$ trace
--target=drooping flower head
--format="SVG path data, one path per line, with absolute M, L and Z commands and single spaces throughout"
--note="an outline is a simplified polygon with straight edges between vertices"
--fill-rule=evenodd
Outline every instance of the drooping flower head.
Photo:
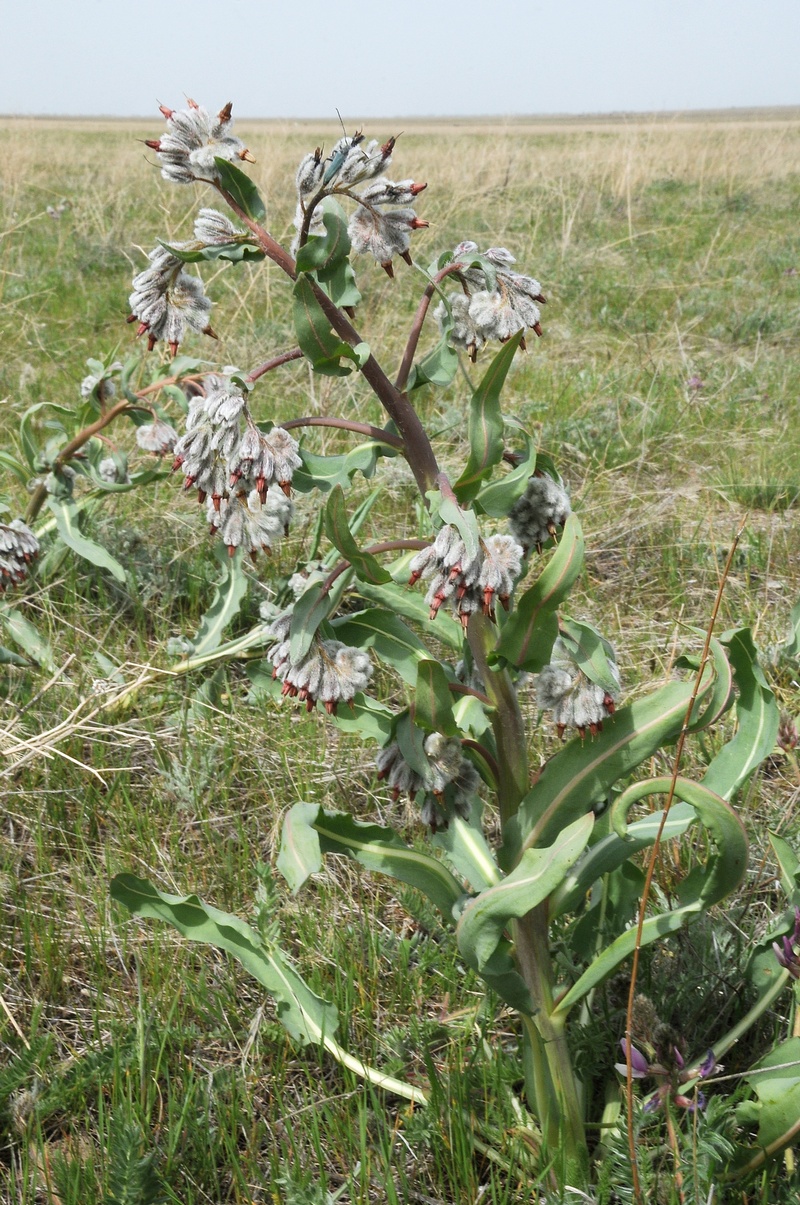
M 133 280 L 133 290 L 129 297 L 130 313 L 128 323 L 138 322 L 137 337 L 147 332 L 149 351 L 159 339 L 167 342 L 174 357 L 188 328 L 213 337 L 217 337 L 209 324 L 208 319 L 212 303 L 205 295 L 202 280 L 187 273 L 182 262 L 166 248 L 159 246 L 148 255 L 151 267 L 136 275 Z
M 160 110 L 166 120 L 167 130 L 159 139 L 146 141 L 146 145 L 157 153 L 163 178 L 178 183 L 191 183 L 195 181 L 214 182 L 220 175 L 214 159 L 221 158 L 230 162 L 238 160 L 254 162 L 254 157 L 241 141 L 231 133 L 232 121 L 232 106 L 230 102 L 215 116 L 210 115 L 205 109 L 190 99 L 185 110 L 172 110 L 162 105 Z
M 136 430 L 136 441 L 139 447 L 158 456 L 163 456 L 173 452 L 178 439 L 178 433 L 171 425 L 157 418 L 153 423 L 140 425 Z
M 556 536 L 558 529 L 563 527 L 571 511 L 569 496 L 563 485 L 543 473 L 530 476 L 525 492 L 516 502 L 509 513 L 509 524 L 514 535 L 528 553 L 534 547 L 540 552 L 544 543 L 549 539 Z
M 8 524 L 0 523 L 0 592 L 5 591 L 10 586 L 21 583 L 28 574 L 30 566 L 39 554 L 39 542 L 29 527 L 21 519 L 15 519 Z
M 453 524 L 441 527 L 432 543 L 417 554 L 411 562 L 409 584 L 413 585 L 421 578 L 430 582 L 426 597 L 432 620 L 447 599 L 452 599 L 455 612 L 466 629 L 470 614 L 480 611 L 489 616 L 494 616 L 494 598 L 498 598 L 506 609 L 514 581 L 520 572 L 523 550 L 511 536 L 494 535 L 480 541 L 475 552 L 470 553 L 461 534 Z
M 552 711 L 558 734 L 562 738 L 567 728 L 575 728 L 583 739 L 588 728 L 593 736 L 602 730 L 604 719 L 615 712 L 616 696 L 590 680 L 578 666 L 570 654 L 564 641 L 559 637 L 554 643 L 550 663 L 539 674 L 537 684 L 537 705 L 539 709 Z M 614 678 L 619 682 L 619 673 L 615 663 L 609 656 L 608 665 Z
M 506 248 L 491 248 L 480 254 L 477 243 L 465 240 L 454 249 L 452 262 L 469 261 L 480 255 L 489 265 L 489 271 L 483 266 L 466 267 L 457 275 L 462 283 L 462 292 L 452 292 L 434 311 L 435 318 L 453 346 L 467 352 L 473 362 L 481 345 L 492 338 L 504 342 L 517 333 L 532 329 L 537 336 L 542 336 L 540 306 L 546 302 L 537 280 L 513 270 L 514 258 Z M 525 349 L 524 333 L 519 345 Z
M 283 681 L 283 694 L 298 698 L 305 703 L 308 711 L 313 709 L 318 700 L 329 714 L 335 714 L 340 702 L 349 703 L 357 692 L 365 690 L 372 675 L 372 666 L 368 653 L 333 639 L 325 639 L 315 636 L 308 651 L 298 659 L 292 659 L 290 647 L 291 610 L 280 615 L 269 627 L 268 633 L 274 640 L 266 655 L 273 665 L 273 678 Z

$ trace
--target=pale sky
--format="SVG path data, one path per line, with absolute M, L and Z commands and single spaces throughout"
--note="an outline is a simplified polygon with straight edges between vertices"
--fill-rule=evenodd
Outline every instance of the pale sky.
M 231 99 L 238 117 L 331 117 L 337 107 L 349 123 L 380 116 L 594 113 L 792 105 L 800 104 L 800 0 L 391 0 L 257 0 L 0 0 L 0 114 L 152 115 L 157 100 L 179 107 L 187 94 L 214 108 Z

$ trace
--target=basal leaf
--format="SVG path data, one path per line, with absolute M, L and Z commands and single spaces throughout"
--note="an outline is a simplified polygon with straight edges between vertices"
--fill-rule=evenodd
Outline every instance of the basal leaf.
M 464 471 L 454 487 L 455 493 L 462 504 L 471 500 L 476 496 L 484 479 L 503 456 L 503 418 L 500 409 L 500 397 L 505 380 L 522 335 L 521 330 L 504 344 L 493 360 L 471 399 L 468 426 L 470 449 L 468 461 Z
M 567 595 L 583 566 L 584 552 L 584 540 L 578 519 L 573 512 L 567 519 L 561 539 L 552 557 L 536 582 L 517 599 L 512 613 L 503 628 L 496 650 L 496 655 L 519 668 L 536 672 L 548 664 L 558 630 L 555 610 Z

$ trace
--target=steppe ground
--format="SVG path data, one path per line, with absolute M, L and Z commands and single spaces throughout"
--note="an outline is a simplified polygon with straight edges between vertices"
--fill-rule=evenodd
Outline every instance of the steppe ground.
M 72 557 L 52 557 L 15 603 L 51 642 L 53 674 L 4 668 L 0 716 L 0 1071 L 31 1047 L 24 1096 L 0 1103 L 0 1199 L 85 1205 L 102 1199 L 109 1136 L 132 1132 L 153 1153 L 171 1201 L 325 1201 L 322 1186 L 350 1201 L 485 1201 L 527 1200 L 526 1190 L 476 1158 L 453 1100 L 485 1042 L 492 1051 L 486 1099 L 502 1099 L 509 1020 L 502 1010 L 479 1016 L 480 991 L 417 898 L 336 864 L 295 901 L 277 885 L 283 938 L 319 990 L 337 1001 L 351 1049 L 410 1074 L 441 1077 L 442 1097 L 431 1115 L 414 1114 L 367 1091 L 312 1050 L 295 1050 L 256 987 L 232 962 L 124 917 L 109 901 L 108 879 L 126 869 L 246 915 L 252 913 L 257 863 L 271 860 L 282 811 L 300 798 L 417 828 L 373 778 L 374 748 L 270 702 L 250 705 L 243 669 L 233 664 L 212 683 L 213 708 L 198 708 L 199 677 L 138 698 L 134 711 L 112 721 L 86 707 L 96 679 L 167 664 L 166 640 L 195 632 L 219 571 L 196 508 L 170 479 L 93 514 L 91 532 L 135 569 L 129 589 Z M 662 680 L 707 621 L 732 535 L 745 520 L 719 625 L 751 624 L 785 711 L 800 713 L 796 679 L 770 663 L 799 594 L 800 404 L 800 110 L 649 118 L 369 123 L 369 136 L 399 134 L 392 174 L 429 182 L 417 209 L 432 225 L 415 236 L 415 254 L 423 265 L 464 238 L 508 247 L 548 295 L 543 334 L 514 365 L 503 407 L 539 436 L 567 481 L 587 534 L 587 566 L 569 610 L 598 624 L 618 650 L 627 697 Z M 0 415 L 4 446 L 15 447 L 20 414 L 38 401 L 77 406 L 87 357 L 126 358 L 134 339 L 124 320 L 130 279 L 158 238 L 186 238 L 202 192 L 164 183 L 139 140 L 159 135 L 153 121 L 108 122 L 6 119 L 0 129 Z M 219 344 L 189 339 L 187 353 L 248 369 L 294 343 L 284 281 L 258 265 L 208 266 L 205 273 Z M 764 930 L 775 901 L 766 829 L 797 836 L 798 780 L 790 762 L 774 761 L 739 800 L 753 842 L 753 872 L 730 912 L 747 939 Z M 241 123 L 274 235 L 291 238 L 294 167 L 303 153 L 337 138 L 336 123 Z M 282 419 L 315 412 L 381 419 L 359 381 L 315 378 L 295 363 L 256 393 L 259 417 Z M 394 284 L 370 263 L 361 267 L 360 329 L 386 365 L 397 364 L 423 278 L 400 263 Z M 465 455 L 465 382 L 460 376 L 449 390 L 419 400 L 446 464 L 457 467 Z M 276 576 L 291 572 L 316 517 L 318 498 L 300 499 L 292 537 L 273 561 L 255 566 L 253 588 L 233 630 L 246 630 Z M 417 534 L 408 478 L 393 471 L 370 533 Z M 712 1040 L 715 1021 L 693 987 L 694 1045 Z M 26 506 L 24 491 L 9 473 L 0 489 L 14 516 Z M 347 437 L 311 431 L 308 444 L 321 451 L 344 450 Z M 130 426 L 106 434 L 139 464 Z M 551 732 L 539 728 L 532 739 L 541 756 L 554 747 Z M 686 764 L 699 766 L 710 751 L 697 742 Z M 499 1104 L 486 1125 L 514 1126 Z M 725 980 L 735 994 L 742 966 L 730 965 Z M 602 1052 L 613 1063 L 614 1034 Z

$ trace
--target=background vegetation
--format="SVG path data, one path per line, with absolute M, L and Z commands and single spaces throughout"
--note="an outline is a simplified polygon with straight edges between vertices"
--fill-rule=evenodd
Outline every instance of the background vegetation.
M 141 1198 L 187 1202 L 260 1201 L 521 1201 L 537 1199 L 515 1147 L 504 1012 L 483 997 L 421 900 L 337 865 L 315 879 L 302 908 L 257 865 L 269 863 L 282 811 L 301 798 L 415 828 L 373 777 L 373 749 L 291 708 L 253 699 L 242 667 L 139 696 L 134 709 L 109 718 L 96 680 L 133 681 L 146 665 L 167 666 L 166 641 L 195 633 L 219 570 L 196 507 L 169 479 L 150 492 L 122 496 L 91 517 L 92 530 L 133 573 L 127 588 L 70 556 L 48 556 L 25 592 L 24 612 L 49 639 L 53 662 L 40 674 L 2 666 L 0 716 L 0 1190 L 10 1202 L 115 1200 L 109 1168 L 138 1165 Z M 421 263 L 464 238 L 509 248 L 546 293 L 545 337 L 513 366 L 503 408 L 540 433 L 569 485 L 587 537 L 588 567 L 570 609 L 601 628 L 617 649 L 627 698 L 665 678 L 707 618 L 734 530 L 748 514 L 719 624 L 751 623 L 766 659 L 783 638 L 800 588 L 800 476 L 798 320 L 800 316 L 800 115 L 785 113 L 727 120 L 406 125 L 395 155 L 396 174 L 430 182 L 418 208 L 432 228 L 414 237 Z M 133 333 L 124 324 L 130 279 L 157 237 L 187 237 L 196 197 L 163 183 L 138 140 L 158 133 L 152 124 L 7 121 L 0 133 L 0 422 L 8 444 L 22 412 L 37 401 L 76 404 L 87 357 L 127 356 Z M 230 961 L 185 945 L 170 932 L 124 919 L 109 903 L 108 880 L 127 869 L 180 894 L 193 889 L 221 908 L 251 914 L 256 893 L 279 902 L 281 928 L 317 987 L 337 1001 L 352 1050 L 434 1081 L 434 1107 L 424 1114 L 367 1090 L 310 1049 L 297 1055 L 256 988 Z M 738 899 L 705 930 L 696 928 L 647 965 L 643 986 L 699 1049 L 737 1005 L 747 951 L 780 907 L 766 830 L 796 842 L 800 776 L 793 758 L 773 758 L 738 802 L 752 841 L 751 873 Z M 219 343 L 191 341 L 184 350 L 247 369 L 293 344 L 285 283 L 261 266 L 205 268 Z M 258 159 L 252 174 L 268 204 L 268 228 L 289 241 L 295 164 L 306 150 L 335 141 L 335 126 L 259 124 L 239 129 Z M 375 422 L 378 407 L 353 378 L 321 381 L 297 363 L 269 377 L 255 403 L 259 417 L 282 419 L 330 409 Z M 360 329 L 389 365 L 398 360 L 422 279 L 402 265 L 393 284 L 371 263 L 362 267 Z M 279 574 L 289 574 L 320 501 L 299 499 L 295 533 L 272 562 L 258 564 L 238 625 L 244 630 Z M 419 403 L 453 460 L 463 455 L 465 387 L 454 386 Z M 384 505 L 417 532 L 408 477 L 391 461 Z M 793 1025 L 785 1009 L 728 1060 L 733 1074 Z M 612 1065 L 619 1033 L 607 1016 L 586 1031 L 586 1057 Z M 506 1167 L 494 1167 L 470 1146 L 471 1118 L 487 1132 L 506 1133 Z M 795 1200 L 796 1184 L 782 1163 L 747 1200 Z M 786 711 L 800 713 L 793 669 L 775 660 L 768 672 Z M 347 437 L 319 429 L 306 436 L 320 450 L 347 449 Z M 687 869 L 668 853 L 660 871 L 666 891 Z M 26 505 L 10 475 L 0 483 L 14 516 Z M 141 459 L 128 426 L 106 432 L 114 443 Z M 541 757 L 553 748 L 553 733 L 539 729 L 534 739 Z M 701 765 L 712 751 L 696 741 L 688 758 Z

